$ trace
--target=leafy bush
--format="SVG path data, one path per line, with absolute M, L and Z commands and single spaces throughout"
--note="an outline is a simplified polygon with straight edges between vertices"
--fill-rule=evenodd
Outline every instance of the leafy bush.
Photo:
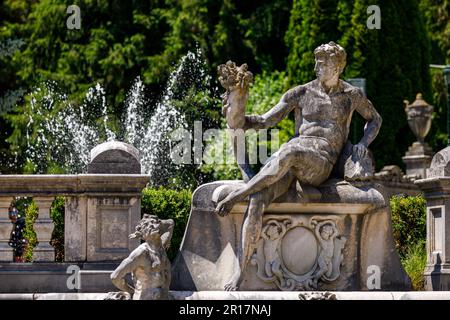
M 171 246 L 168 252 L 169 259 L 173 260 L 177 253 L 182 240 L 189 215 L 191 200 L 191 192 L 187 190 L 176 191 L 167 189 L 161 187 L 158 189 L 147 188 L 142 191 L 142 202 L 141 206 L 142 210 L 142 214 L 149 214 L 156 215 L 163 219 L 173 219 L 175 222 L 175 226 L 172 239 Z
M 423 196 L 408 197 L 406 196 L 395 196 L 391 198 L 390 204 L 391 206 L 394 237 L 397 249 L 400 255 L 401 261 L 404 268 L 411 280 L 412 284 L 414 290 L 424 290 L 424 282 L 423 273 L 426 262 L 426 202 Z
M 52 233 L 51 244 L 55 249 L 55 260 L 58 262 L 64 262 L 64 229 L 65 207 L 65 201 L 64 197 L 57 197 L 53 203 L 50 211 L 50 215 L 54 223 L 54 228 Z
M 408 197 L 404 196 L 393 196 L 390 202 L 392 213 L 392 221 L 394 236 L 396 242 L 396 246 L 401 256 L 404 258 L 408 250 L 418 242 L 426 239 L 426 202 L 423 196 Z
M 423 274 L 425 267 L 427 259 L 426 250 L 426 241 L 422 239 L 413 244 L 407 247 L 405 255 L 401 260 L 405 270 L 411 279 L 413 290 L 424 290 L 424 279 Z
M 34 202 L 30 202 L 25 209 L 25 218 L 26 226 L 24 232 L 24 236 L 27 240 L 28 245 L 24 253 L 24 261 L 29 262 L 33 262 L 33 251 L 35 247 L 38 243 L 36 234 L 33 228 L 34 223 L 38 216 L 38 208 Z

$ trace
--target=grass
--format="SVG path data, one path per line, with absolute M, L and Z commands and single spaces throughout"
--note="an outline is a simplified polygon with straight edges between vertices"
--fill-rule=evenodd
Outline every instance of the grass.
M 411 279 L 412 285 L 413 290 L 418 291 L 425 290 L 424 285 L 424 280 L 423 273 L 426 263 L 427 258 L 426 255 L 426 242 L 423 240 L 419 240 L 414 244 L 410 245 L 407 249 L 405 255 L 401 259 L 402 264 L 405 270 Z

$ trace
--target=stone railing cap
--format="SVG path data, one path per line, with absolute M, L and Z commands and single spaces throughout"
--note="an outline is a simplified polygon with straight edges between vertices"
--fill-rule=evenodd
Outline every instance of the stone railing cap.
M 119 141 L 108 141 L 103 143 L 102 143 L 93 148 L 90 153 L 90 159 L 91 163 L 97 156 L 106 151 L 113 150 L 119 150 L 124 151 L 131 155 L 139 162 L 140 160 L 140 153 L 138 149 L 131 145 L 127 143 Z

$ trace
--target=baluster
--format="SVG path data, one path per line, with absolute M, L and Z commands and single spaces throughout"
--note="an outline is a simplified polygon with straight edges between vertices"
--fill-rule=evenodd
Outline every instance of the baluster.
M 54 226 L 54 224 L 50 216 L 50 208 L 55 197 L 34 197 L 33 199 L 36 205 L 39 209 L 39 214 L 37 219 L 36 219 L 33 227 L 36 233 L 37 239 L 39 243 L 34 249 L 33 256 L 33 261 L 55 261 L 55 252 L 54 248 L 50 244 L 50 242 Z

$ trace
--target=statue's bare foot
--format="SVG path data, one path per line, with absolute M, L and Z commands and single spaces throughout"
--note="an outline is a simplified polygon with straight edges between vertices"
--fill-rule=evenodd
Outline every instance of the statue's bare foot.
M 231 193 L 224 199 L 217 204 L 215 211 L 218 215 L 223 216 L 221 217 L 228 215 L 236 203 L 237 201 L 233 194 L 234 193 Z

